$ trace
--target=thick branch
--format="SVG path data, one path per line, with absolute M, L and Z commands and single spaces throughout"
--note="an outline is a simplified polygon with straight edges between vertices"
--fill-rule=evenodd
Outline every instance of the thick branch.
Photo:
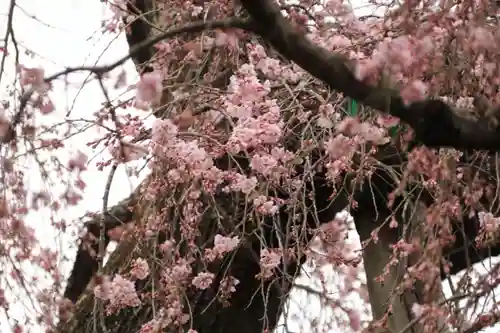
M 500 150 L 500 129 L 489 128 L 487 119 L 474 120 L 469 117 L 456 113 L 453 108 L 438 100 L 430 100 L 418 102 L 406 106 L 398 91 L 382 87 L 373 87 L 355 78 L 348 65 L 347 59 L 337 54 L 332 53 L 308 40 L 305 35 L 298 32 L 282 15 L 279 8 L 273 0 L 240 0 L 243 6 L 254 20 L 259 23 L 258 33 L 289 60 L 293 61 L 313 76 L 324 82 L 333 89 L 359 101 L 366 105 L 399 118 L 413 128 L 418 141 L 430 147 L 452 147 L 460 149 L 482 149 L 496 151 Z
M 385 321 L 389 332 L 403 332 L 420 333 L 425 331 L 423 325 L 413 313 L 412 307 L 415 303 L 426 304 L 438 301 L 441 295 L 441 284 L 438 276 L 427 284 L 427 292 L 422 281 L 416 281 L 413 288 L 407 289 L 399 289 L 406 272 L 407 266 L 416 264 L 420 258 L 418 254 L 411 254 L 406 260 L 401 260 L 396 264 L 391 264 L 391 247 L 396 240 L 395 233 L 386 226 L 380 229 L 378 234 L 379 238 L 377 242 L 369 242 L 363 249 L 363 261 L 367 279 L 367 286 L 374 319 Z M 422 203 L 417 203 L 418 207 L 412 207 L 409 214 L 403 217 L 411 230 L 410 235 L 418 237 L 423 242 L 425 238 L 421 226 L 426 214 L 426 208 Z M 389 217 L 382 214 L 374 222 L 372 214 L 359 214 L 355 220 L 356 228 L 362 241 L 369 239 L 373 230 L 372 224 L 379 226 Z M 439 332 L 449 332 L 443 323 L 435 323 Z M 384 277 L 383 281 L 376 281 L 380 276 Z
M 132 207 L 136 204 L 140 187 L 127 198 L 115 206 L 111 208 L 105 216 L 98 214 L 85 223 L 85 236 L 79 240 L 79 245 L 73 268 L 67 281 L 67 285 L 63 296 L 75 303 L 83 292 L 91 279 L 97 271 L 98 263 L 96 256 L 98 252 L 99 248 L 100 229 L 101 221 L 104 220 L 105 230 L 105 248 L 110 242 L 107 232 L 123 224 L 130 223 L 133 217 Z
M 127 9 L 136 16 L 135 20 L 131 22 L 126 35 L 128 43 L 131 47 L 147 40 L 150 38 L 150 32 L 152 28 L 154 12 L 153 0 L 136 0 L 135 2 L 127 1 Z M 153 56 L 154 52 L 151 46 L 142 48 L 133 55 L 131 56 L 138 70 L 142 67 L 146 67 L 142 70 L 148 72 L 153 70 L 150 67 L 146 65 Z

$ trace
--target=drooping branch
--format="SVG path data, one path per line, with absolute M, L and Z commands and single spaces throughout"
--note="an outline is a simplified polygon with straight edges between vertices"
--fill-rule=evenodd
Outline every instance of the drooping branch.
M 415 130 L 416 140 L 430 147 L 451 147 L 459 149 L 481 149 L 495 151 L 500 150 L 500 129 L 488 127 L 489 120 L 481 118 L 475 119 L 459 113 L 454 108 L 439 100 L 430 100 L 413 103 L 406 106 L 398 91 L 384 87 L 377 87 L 371 86 L 357 79 L 350 68 L 346 58 L 338 54 L 330 52 L 308 40 L 305 35 L 297 31 L 280 12 L 278 5 L 272 0 L 241 0 L 241 4 L 255 21 L 259 23 L 259 28 L 256 32 L 266 40 L 285 57 L 297 64 L 313 76 L 327 84 L 331 88 L 378 110 L 399 118 Z

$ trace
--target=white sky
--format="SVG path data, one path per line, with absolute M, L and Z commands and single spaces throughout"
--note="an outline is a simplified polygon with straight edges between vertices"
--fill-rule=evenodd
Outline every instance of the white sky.
M 116 39 L 114 35 L 102 36 L 100 26 L 105 14 L 102 4 L 97 0 L 53 0 L 49 1 L 25 0 L 16 0 L 19 7 L 15 9 L 14 30 L 18 41 L 22 47 L 36 53 L 35 61 L 24 55 L 21 62 L 27 65 L 42 64 L 47 76 L 69 66 L 94 65 L 97 60 L 99 64 L 107 64 L 126 54 L 128 47 L 123 35 Z M 57 109 L 55 117 L 62 120 L 68 109 L 72 110 L 71 118 L 91 117 L 93 112 L 98 111 L 104 98 L 97 82 L 84 83 L 87 73 L 70 76 L 68 87 L 58 80 L 51 95 Z M 108 176 L 107 170 L 97 171 L 93 162 L 84 176 L 88 186 L 84 194 L 84 198 L 80 205 L 64 212 L 64 217 L 73 223 L 78 220 L 86 211 L 101 211 L 105 183 Z M 31 214 L 28 219 L 30 224 L 35 226 L 40 239 L 47 245 L 65 249 L 64 253 L 72 260 L 75 254 L 73 239 L 55 234 L 48 228 L 50 215 L 46 214 Z M 127 176 L 122 165 L 115 176 L 109 199 L 109 207 L 129 194 L 140 181 Z M 67 143 L 68 148 L 59 154 L 63 161 L 77 149 L 86 150 L 86 136 L 76 136 Z M 26 169 L 37 172 L 28 173 L 27 182 L 31 188 L 43 188 L 35 163 L 26 163 Z M 0 2 L 0 39 L 5 35 L 7 7 L 10 1 L 5 0 Z M 30 310 L 23 307 L 26 302 L 22 301 L 11 307 L 10 315 L 22 321 L 23 315 L 28 314 Z M 130 61 L 125 64 L 129 83 L 134 82 L 137 77 L 133 63 Z M 2 86 L 14 80 L 14 68 L 12 60 L 7 64 L 8 76 L 3 78 Z M 0 313 L 0 332 L 10 332 L 11 328 L 7 324 L 4 316 Z M 318 315 L 318 302 L 308 303 L 309 314 Z M 70 267 L 66 264 L 63 268 L 67 271 Z M 42 332 L 34 328 L 33 333 Z M 5 94 L 1 89 L 0 94 Z

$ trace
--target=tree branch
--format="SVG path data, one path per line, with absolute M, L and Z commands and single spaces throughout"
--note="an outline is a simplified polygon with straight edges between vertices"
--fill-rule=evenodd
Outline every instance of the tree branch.
M 316 78 L 326 83 L 329 87 L 346 95 L 368 106 L 396 117 L 414 129 L 417 141 L 430 147 L 453 147 L 459 149 L 482 149 L 494 151 L 500 150 L 500 129 L 488 127 L 489 120 L 481 118 L 477 120 L 457 113 L 454 108 L 439 100 L 429 100 L 412 103 L 408 106 L 404 103 L 398 91 L 382 87 L 373 87 L 355 78 L 348 65 L 347 59 L 341 55 L 330 52 L 308 40 L 305 36 L 297 31 L 282 15 L 275 1 L 267 0 L 241 0 L 241 4 L 248 12 L 255 22 L 259 22 L 259 28 L 256 32 L 265 39 L 278 51 L 289 60 L 293 61 Z
M 110 65 L 87 67 L 89 66 L 72 67 L 56 73 L 51 76 L 46 78 L 45 81 L 49 82 L 59 77 L 78 71 L 88 71 L 98 75 L 101 75 L 110 71 L 125 63 L 128 59 L 132 58 L 138 54 L 143 50 L 151 47 L 161 41 L 178 35 L 184 33 L 195 33 L 210 29 L 229 28 L 236 28 L 251 31 L 257 31 L 257 30 L 253 23 L 247 20 L 243 20 L 238 18 L 228 18 L 230 19 L 211 21 L 199 21 L 173 28 L 168 30 L 149 39 L 143 41 L 131 47 L 128 54 Z

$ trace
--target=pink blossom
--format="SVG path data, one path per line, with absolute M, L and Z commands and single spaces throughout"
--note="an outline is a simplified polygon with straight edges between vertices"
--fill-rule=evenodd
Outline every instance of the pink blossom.
M 109 236 L 112 241 L 120 242 L 122 238 L 125 235 L 129 232 L 133 230 L 133 225 L 129 224 L 124 224 L 116 227 L 112 229 L 107 232 L 108 238 Z
M 181 281 L 186 280 L 192 272 L 192 268 L 191 267 L 184 259 L 179 259 L 181 260 L 178 260 L 177 264 L 168 270 L 169 277 L 174 280 Z
M 213 280 L 215 276 L 213 273 L 207 272 L 202 272 L 197 275 L 197 276 L 193 278 L 192 282 L 194 286 L 200 289 L 207 289 L 211 285 Z
M 247 118 L 238 122 L 238 123 L 233 130 L 232 134 L 227 144 L 229 150 L 234 153 L 250 148 L 256 147 L 267 144 L 273 145 L 278 143 L 281 137 L 283 124 L 280 120 L 279 108 L 271 105 L 268 112 L 256 118 Z
M 283 67 L 281 65 L 279 60 L 271 58 L 266 58 L 262 59 L 257 63 L 256 68 L 262 72 L 262 73 L 271 78 L 276 78 L 281 76 L 282 74 Z
M 207 170 L 213 166 L 213 160 L 204 148 L 199 147 L 197 141 L 190 141 L 188 142 L 184 141 L 180 141 L 176 146 L 176 151 L 179 159 L 181 159 L 183 163 L 192 167 L 195 172 L 199 172 L 203 170 Z
M 381 52 L 387 54 L 387 58 L 391 61 L 393 65 L 397 64 L 403 68 L 409 68 L 416 59 L 413 52 L 414 48 L 412 40 L 407 36 L 401 36 L 396 38 L 385 43 L 380 44 L 380 48 Z
M 271 155 L 278 159 L 282 164 L 285 164 L 295 159 L 296 155 L 292 152 L 281 147 L 273 147 L 271 150 Z
M 221 281 L 220 286 L 222 290 L 222 292 L 228 294 L 233 293 L 236 291 L 236 287 L 240 282 L 239 280 L 232 276 L 225 276 Z
M 101 299 L 109 301 L 109 307 L 112 311 L 116 311 L 126 307 L 134 307 L 139 306 L 141 302 L 136 292 L 134 284 L 132 281 L 128 280 L 117 274 L 111 282 L 107 278 L 105 280 L 94 288 L 94 292 L 95 296 Z
M 214 42 L 216 46 L 223 46 L 225 45 L 229 47 L 235 49 L 238 45 L 238 39 L 233 33 L 218 31 L 216 33 L 216 37 Z
M 470 34 L 471 42 L 471 48 L 485 48 L 487 49 L 493 47 L 496 43 L 495 38 L 492 33 L 485 28 L 483 27 L 478 27 L 471 29 L 472 30 Z
M 346 117 L 336 125 L 336 130 L 341 133 L 345 134 L 349 136 L 353 136 L 359 133 L 360 126 L 360 122 L 358 118 L 354 117 Z
M 213 261 L 217 259 L 221 257 L 226 253 L 230 252 L 238 246 L 240 241 L 238 236 L 231 237 L 227 237 L 217 234 L 214 239 L 214 245 L 212 249 L 205 249 L 205 255 L 208 261 Z
M 68 168 L 70 171 L 75 170 L 82 171 L 86 170 L 86 164 L 88 159 L 87 155 L 80 151 L 78 151 L 75 156 L 68 161 Z
M 270 176 L 273 171 L 275 171 L 275 169 L 278 165 L 278 161 L 271 155 L 267 154 L 255 154 L 252 158 L 251 162 L 251 166 L 253 170 L 265 176 Z
M 168 254 L 175 248 L 175 242 L 172 240 L 166 240 L 164 243 L 160 244 L 160 250 L 165 253 Z
M 247 44 L 247 48 L 249 51 L 249 56 L 253 64 L 254 63 L 258 62 L 261 60 L 267 58 L 267 54 L 265 49 L 262 45 L 258 44 L 255 45 L 251 44 Z
M 411 309 L 413 313 L 416 317 L 421 317 L 423 315 L 424 311 L 424 309 L 422 305 L 417 303 L 414 303 Z
M 373 78 L 374 77 L 378 76 L 380 69 L 380 65 L 376 62 L 370 59 L 360 59 L 356 64 L 354 69 L 354 73 L 353 73 L 356 78 L 361 81 L 367 81 Z
M 195 17 L 199 16 L 203 11 L 203 7 L 199 6 L 193 6 L 192 9 L 192 16 Z
M 41 93 L 45 93 L 49 89 L 49 85 L 45 81 L 44 77 L 45 73 L 43 68 L 28 68 L 20 65 L 20 84 L 24 86 L 30 85 L 34 90 Z
M 340 35 L 334 35 L 334 36 L 330 38 L 327 42 L 329 48 L 334 49 L 340 48 L 344 48 L 348 47 L 352 45 L 352 43 L 347 37 Z
M 427 92 L 427 86 L 423 81 L 419 80 L 415 80 L 403 88 L 401 92 L 401 96 L 406 103 L 410 103 L 411 102 L 425 99 Z
M 235 179 L 233 183 L 231 184 L 231 188 L 235 191 L 240 191 L 245 194 L 250 194 L 255 188 L 257 184 L 257 178 L 255 177 L 251 177 L 249 178 L 243 175 L 239 174 L 237 174 Z
M 40 108 L 40 112 L 44 115 L 49 114 L 53 112 L 55 108 L 51 100 L 48 100 L 45 104 L 44 102 Z
M 419 45 L 420 51 L 423 55 L 427 55 L 428 54 L 436 48 L 436 46 L 431 36 L 426 36 L 421 40 Z
M 142 326 L 139 332 L 140 333 L 159 333 L 166 325 L 165 321 L 157 319 L 153 319 L 143 325 Z
M 147 262 L 147 261 L 142 258 L 137 258 L 134 262 L 132 266 L 131 273 L 132 276 L 140 280 L 142 280 L 146 278 L 149 274 L 149 266 Z
M 177 135 L 177 126 L 169 119 L 156 119 L 152 126 L 152 142 L 157 143 L 163 143 L 171 139 Z
M 494 232 L 498 230 L 500 226 L 500 218 L 495 218 L 492 213 L 488 212 L 484 212 L 482 211 L 477 213 L 481 228 L 486 232 Z
M 162 94 L 163 87 L 162 86 L 162 76 L 158 71 L 143 74 L 140 80 L 136 85 L 136 107 L 140 109 L 147 110 L 147 107 L 152 103 L 160 101 Z
M 260 257 L 261 275 L 264 279 L 271 277 L 273 273 L 273 270 L 280 264 L 281 260 L 281 254 L 275 251 L 274 251 L 267 249 L 262 249 Z
M 273 200 L 269 200 L 266 196 L 260 195 L 253 200 L 253 203 L 256 208 L 256 210 L 260 213 L 264 215 L 273 215 L 277 213 L 279 208 L 275 203 Z
M 352 330 L 356 332 L 360 330 L 361 326 L 361 319 L 359 311 L 353 309 L 353 310 L 348 311 L 348 314 L 350 326 L 352 329 Z
M 320 114 L 317 119 L 317 125 L 320 127 L 324 128 L 328 128 L 329 129 L 333 127 L 333 123 L 329 118 L 324 115 Z
M 8 117 L 5 109 L 0 106 L 0 142 L 3 142 L 6 138 L 10 132 L 10 121 Z
M 244 64 L 239 69 L 238 73 L 230 78 L 229 93 L 224 103 L 226 107 L 226 112 L 230 115 L 237 118 L 244 119 L 250 117 L 253 112 L 254 104 L 264 100 L 262 99 L 270 93 L 270 82 L 267 81 L 262 84 L 257 77 L 254 65 L 250 64 Z
M 238 236 L 228 237 L 217 234 L 214 239 L 214 250 L 215 250 L 220 254 L 222 254 L 233 251 L 236 247 L 238 247 L 240 240 Z
M 393 117 L 389 115 L 386 115 L 382 114 L 378 116 L 376 121 L 379 125 L 384 127 L 386 128 L 390 128 L 396 126 L 400 123 L 399 118 Z
M 339 159 L 345 157 L 350 159 L 356 150 L 356 146 L 354 142 L 349 138 L 341 134 L 329 139 L 326 143 L 326 150 L 328 155 L 333 159 Z
M 354 136 L 361 140 L 374 143 L 379 145 L 387 143 L 389 138 L 387 136 L 385 132 L 382 128 L 373 125 L 367 122 L 360 122 L 358 118 L 352 117 L 347 117 L 338 123 L 336 127 L 337 131 L 341 132 L 349 136 Z M 359 140 L 355 140 L 359 143 Z

